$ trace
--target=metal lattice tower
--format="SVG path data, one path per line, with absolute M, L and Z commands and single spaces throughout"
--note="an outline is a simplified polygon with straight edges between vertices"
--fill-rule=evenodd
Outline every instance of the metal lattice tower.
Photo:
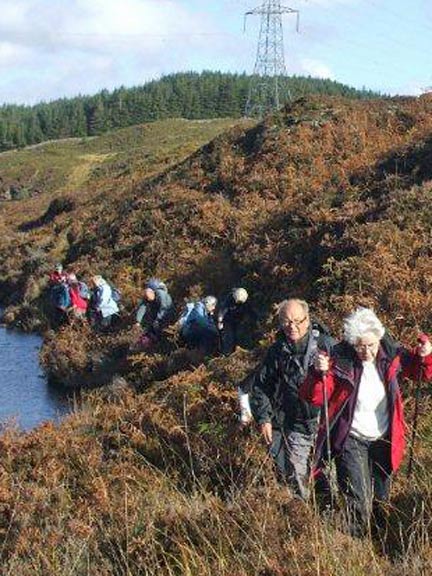
M 248 98 L 244 115 L 261 117 L 268 112 L 279 109 L 282 102 L 289 99 L 289 93 L 281 94 L 280 78 L 286 77 L 282 18 L 282 14 L 297 14 L 297 31 L 299 22 L 299 11 L 281 5 L 280 0 L 266 0 L 258 7 L 245 13 L 245 24 L 248 15 L 261 15 L 261 21 L 256 60 L 252 79 L 250 84 Z

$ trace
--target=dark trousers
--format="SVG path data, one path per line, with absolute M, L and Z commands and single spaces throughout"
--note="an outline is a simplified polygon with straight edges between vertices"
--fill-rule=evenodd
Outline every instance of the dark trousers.
M 223 328 L 220 333 L 221 349 L 222 354 L 226 355 L 230 355 L 234 351 L 236 346 L 238 342 L 237 325 L 232 322 L 225 322 Z
M 357 537 L 366 533 L 370 527 L 371 518 L 373 513 L 379 514 L 382 510 L 382 504 L 389 498 L 391 469 L 390 458 L 390 443 L 388 439 L 380 439 L 373 441 L 369 441 L 357 438 L 353 436 L 348 436 L 342 454 L 336 458 L 336 468 L 339 487 L 345 498 L 350 532 Z

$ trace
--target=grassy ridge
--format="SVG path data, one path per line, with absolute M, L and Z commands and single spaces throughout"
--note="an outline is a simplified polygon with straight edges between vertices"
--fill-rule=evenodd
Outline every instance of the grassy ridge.
M 114 279 L 124 293 L 127 313 L 133 310 L 145 277 L 154 273 L 166 279 L 177 301 L 241 281 L 249 290 L 260 313 L 258 335 L 250 349 L 200 364 L 170 338 L 166 348 L 153 355 L 124 356 L 124 350 L 133 339 L 127 315 L 117 334 L 95 338 L 90 330 L 67 327 L 54 337 L 48 335 L 43 355 L 46 366 L 64 378 L 71 374 L 82 381 L 94 363 L 94 350 L 113 360 L 128 384 L 113 384 L 89 396 L 82 411 L 68 419 L 57 432 L 50 424 L 24 437 L 9 431 L 2 438 L 0 492 L 4 515 L 2 559 L 7 574 L 202 574 L 279 576 L 320 574 L 423 575 L 430 573 L 432 553 L 431 419 L 429 389 L 423 386 L 420 442 L 417 446 L 415 477 L 409 481 L 399 473 L 392 494 L 389 530 L 377 540 L 354 541 L 342 533 L 338 518 L 327 523 L 275 485 L 270 463 L 255 432 L 240 432 L 235 421 L 235 385 L 257 363 L 273 333 L 273 304 L 286 296 L 302 294 L 310 300 L 315 313 L 338 333 L 341 317 L 359 303 L 374 306 L 392 333 L 410 345 L 419 328 L 432 332 L 431 171 L 432 100 L 425 98 L 352 103 L 341 99 L 310 99 L 298 102 L 257 126 L 236 126 L 207 144 L 171 169 L 142 169 L 143 154 L 126 154 L 121 161 L 131 162 L 129 175 L 110 157 L 88 176 L 83 201 L 72 195 L 76 207 L 30 229 L 24 226 L 43 215 L 56 192 L 2 207 L 3 221 L 1 279 L 2 298 L 9 298 L 8 320 L 47 325 L 39 304 L 43 302 L 45 270 L 59 258 L 84 275 L 96 269 Z M 413 384 L 406 383 L 404 390 L 409 423 L 413 412 Z M 14 239 L 14 252 L 5 241 Z

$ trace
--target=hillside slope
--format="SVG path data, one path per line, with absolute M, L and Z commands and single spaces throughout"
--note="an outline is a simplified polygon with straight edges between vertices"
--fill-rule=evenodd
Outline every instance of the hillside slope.
M 339 332 L 342 315 L 360 303 L 374 306 L 394 335 L 412 344 L 419 328 L 432 332 L 432 210 L 432 100 L 427 98 L 362 102 L 315 98 L 297 102 L 258 126 L 232 128 L 172 168 L 153 177 L 114 181 L 103 172 L 86 201 L 31 228 L 28 223 L 43 216 L 51 197 L 23 203 L 21 213 L 6 213 L 2 236 L 1 293 L 4 303 L 12 292 L 15 300 L 8 310 L 10 321 L 47 323 L 38 310 L 44 295 L 44 273 L 58 259 L 85 276 L 96 270 L 112 278 L 125 294 L 127 311 L 132 311 L 145 278 L 157 274 L 167 281 L 177 301 L 210 291 L 218 293 L 237 281 L 247 287 L 260 317 L 257 338 L 228 358 L 216 358 L 197 365 L 170 339 L 170 347 L 152 355 L 121 355 L 132 338 L 127 318 L 117 334 L 96 337 L 87 329 L 66 328 L 47 339 L 43 358 L 52 371 L 66 377 L 74 372 L 83 382 L 96 348 L 117 361 L 116 368 L 128 381 L 92 393 L 82 411 L 63 423 L 60 433 L 49 425 L 21 438 L 10 432 L 2 438 L 0 493 L 3 510 L 3 562 L 10 573 L 35 574 L 201 574 L 278 576 L 319 574 L 422 575 L 430 573 L 432 558 L 431 403 L 427 389 L 423 389 L 420 440 L 417 446 L 415 476 L 408 482 L 401 472 L 393 489 L 390 529 L 381 541 L 354 541 L 275 486 L 267 456 L 254 431 L 239 432 L 235 419 L 235 384 L 253 367 L 273 333 L 273 304 L 290 295 L 306 296 L 318 316 Z M 405 385 L 408 422 L 412 413 L 412 385 Z M 13 239 L 15 253 L 5 242 L 6 234 Z

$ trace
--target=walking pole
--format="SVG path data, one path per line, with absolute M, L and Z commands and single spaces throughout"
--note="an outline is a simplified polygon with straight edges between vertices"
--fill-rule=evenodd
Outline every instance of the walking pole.
M 420 366 L 419 374 L 416 381 L 415 400 L 413 423 L 410 450 L 409 460 L 407 473 L 407 477 L 411 476 L 413 468 L 414 454 L 414 446 L 416 438 L 417 432 L 417 425 L 419 412 L 420 398 L 420 391 L 423 378 L 423 366 Z M 418 336 L 417 340 L 420 345 L 425 344 L 429 339 L 426 334 L 423 333 Z
M 333 509 L 334 499 L 334 493 L 332 477 L 331 456 L 331 448 L 330 429 L 329 412 L 328 408 L 329 404 L 328 400 L 327 381 L 327 372 L 322 372 L 323 386 L 323 397 L 324 417 L 324 421 L 326 437 L 327 466 L 328 474 L 328 486 L 330 498 L 330 505 Z M 321 350 L 319 353 L 323 355 L 328 356 L 327 352 Z

